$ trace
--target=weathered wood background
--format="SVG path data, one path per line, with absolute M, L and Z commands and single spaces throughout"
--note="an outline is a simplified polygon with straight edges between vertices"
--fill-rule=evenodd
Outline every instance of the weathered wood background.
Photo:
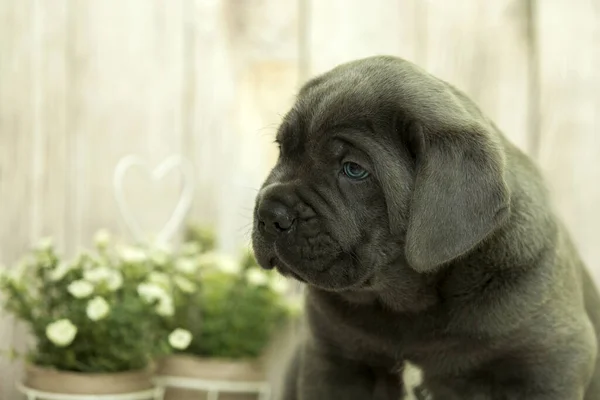
M 102 226 L 126 234 L 113 199 L 112 174 L 118 158 L 136 152 L 155 164 L 171 153 L 183 153 L 194 161 L 198 180 L 192 219 L 217 226 L 224 249 L 232 250 L 246 239 L 254 193 L 274 159 L 273 131 L 299 85 L 311 76 L 349 59 L 383 53 L 401 55 L 460 87 L 475 99 L 515 143 L 538 160 L 551 186 L 557 210 L 568 225 L 590 267 L 600 279 L 600 133 L 600 0 L 456 0 L 168 0 L 0 0 L 0 261 L 10 265 L 37 238 L 52 234 L 67 254 L 88 243 L 93 232 Z M 147 227 L 161 226 L 176 201 L 178 181 L 166 179 L 158 190 L 142 177 L 132 178 L 127 185 L 131 203 Z M 12 387 L 19 369 L 5 360 L 0 360 L 0 400 L 17 399 Z M 0 347 L 22 342 L 20 330 L 6 316 L 0 323 Z

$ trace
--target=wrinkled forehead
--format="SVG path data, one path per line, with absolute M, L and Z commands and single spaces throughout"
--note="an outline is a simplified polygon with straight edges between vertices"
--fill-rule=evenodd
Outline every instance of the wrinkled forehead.
M 370 92 L 361 93 L 353 89 L 328 85 L 320 85 L 302 93 L 298 98 L 295 104 L 284 118 L 277 134 L 277 140 L 283 148 L 291 152 L 307 151 L 313 146 L 318 148 L 324 146 L 331 141 L 344 136 L 372 136 L 375 130 L 375 124 L 385 120 L 386 108 L 381 106 Z
M 422 125 L 433 127 L 453 125 L 457 126 L 481 117 L 481 112 L 466 96 L 447 83 L 434 77 L 414 65 L 398 60 L 371 60 L 370 62 L 360 61 L 340 66 L 307 82 L 300 91 L 297 101 L 289 115 L 289 121 L 301 120 L 306 134 L 322 134 L 333 127 L 359 124 L 369 121 L 373 126 L 400 119 L 404 122 L 418 121 Z

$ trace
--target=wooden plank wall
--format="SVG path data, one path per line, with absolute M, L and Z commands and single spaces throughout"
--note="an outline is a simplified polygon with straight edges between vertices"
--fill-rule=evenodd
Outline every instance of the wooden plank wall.
M 596 228 L 600 223 L 600 135 L 596 132 L 600 113 L 600 0 L 499 0 L 493 1 L 459 0 L 460 7 L 445 0 L 296 0 L 171 0 L 89 1 L 57 0 L 0 0 L 0 261 L 9 265 L 38 237 L 52 235 L 67 254 L 88 243 L 95 230 L 104 226 L 126 236 L 113 196 L 112 173 L 118 158 L 135 151 L 154 165 L 173 152 L 181 152 L 193 160 L 196 173 L 196 193 L 191 218 L 217 227 L 223 248 L 231 252 L 248 239 L 251 206 L 258 186 L 277 155 L 271 142 L 279 120 L 303 81 L 344 61 L 376 54 L 395 54 L 413 61 L 470 94 L 517 145 L 537 159 L 545 172 L 559 213 L 574 235 L 582 254 L 600 279 L 600 250 Z M 157 188 L 143 175 L 130 175 L 126 182 L 128 200 L 145 227 L 162 226 L 175 202 L 180 182 L 171 175 Z M 17 398 L 12 386 L 20 368 L 0 358 L 0 400 Z M 0 349 L 23 344 L 21 328 L 6 317 L 0 320 Z
M 0 256 L 4 263 L 13 260 L 25 250 L 32 235 L 34 209 L 33 198 L 33 175 L 35 166 L 32 162 L 32 147 L 37 131 L 33 116 L 35 103 L 34 98 L 36 92 L 33 74 L 35 68 L 32 50 L 34 46 L 34 21 L 30 13 L 32 8 L 25 2 L 11 2 L 0 6 L 0 38 L 13 37 L 10 41 L 2 40 L 2 48 L 0 54 L 0 203 L 0 237 L 2 241 L 0 248 Z M 13 383 L 18 365 L 12 369 L 8 359 L 0 357 L 0 394 L 3 400 L 15 398 L 14 391 L 9 388 Z M 12 344 L 18 345 L 18 337 L 15 333 L 12 318 L 0 317 L 0 349 L 4 350 Z
M 540 105 L 539 116 L 540 134 L 537 155 L 553 195 L 554 204 L 568 226 L 581 253 L 600 285 L 600 235 L 598 231 L 600 220 L 600 15 L 600 1 L 579 1 L 555 0 L 550 8 L 538 6 L 536 12 L 536 33 L 538 44 L 540 91 Z

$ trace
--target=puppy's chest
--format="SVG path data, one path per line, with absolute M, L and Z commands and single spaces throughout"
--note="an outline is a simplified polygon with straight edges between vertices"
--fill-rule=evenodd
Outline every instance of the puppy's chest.
M 447 321 L 439 315 L 431 313 L 411 314 L 403 314 L 370 307 L 341 307 L 335 304 L 325 304 L 321 303 L 316 311 L 312 313 L 311 323 L 313 332 L 347 357 L 375 367 L 387 369 L 390 373 L 402 371 L 407 362 L 425 373 L 431 369 L 437 373 L 443 373 L 456 367 L 458 363 L 468 363 L 471 355 L 475 353 L 481 354 L 481 350 L 486 348 L 487 344 L 459 335 L 453 335 L 439 332 L 447 332 Z M 409 377 L 416 375 L 409 372 Z
M 457 339 L 436 336 L 431 332 L 439 332 L 443 330 L 436 320 L 431 318 L 416 318 L 409 315 L 401 315 L 381 310 L 358 307 L 340 308 L 333 307 L 329 308 L 321 304 L 319 310 L 311 315 L 310 320 L 312 329 L 315 335 L 343 353 L 346 357 L 364 362 L 370 365 L 392 369 L 399 370 L 406 359 L 425 359 L 430 352 L 438 353 L 456 345 Z
M 375 304 L 348 303 L 337 299 L 328 299 L 331 301 L 321 301 L 311 302 L 309 297 L 309 320 L 314 330 L 319 334 L 325 334 L 334 340 L 347 345 L 343 347 L 359 348 L 366 347 L 368 352 L 373 353 L 383 352 L 387 354 L 402 354 L 411 348 L 418 348 L 434 345 L 438 343 L 452 341 L 447 337 L 440 336 L 434 333 L 444 331 L 447 324 L 446 319 L 432 313 L 405 313 L 393 311 Z

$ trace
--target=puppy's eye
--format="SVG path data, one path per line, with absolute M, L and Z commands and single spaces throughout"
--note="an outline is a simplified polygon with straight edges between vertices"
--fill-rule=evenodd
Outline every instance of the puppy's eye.
M 353 162 L 345 162 L 342 167 L 342 171 L 344 175 L 353 180 L 361 180 L 366 178 L 369 176 L 369 172 L 360 165 Z

